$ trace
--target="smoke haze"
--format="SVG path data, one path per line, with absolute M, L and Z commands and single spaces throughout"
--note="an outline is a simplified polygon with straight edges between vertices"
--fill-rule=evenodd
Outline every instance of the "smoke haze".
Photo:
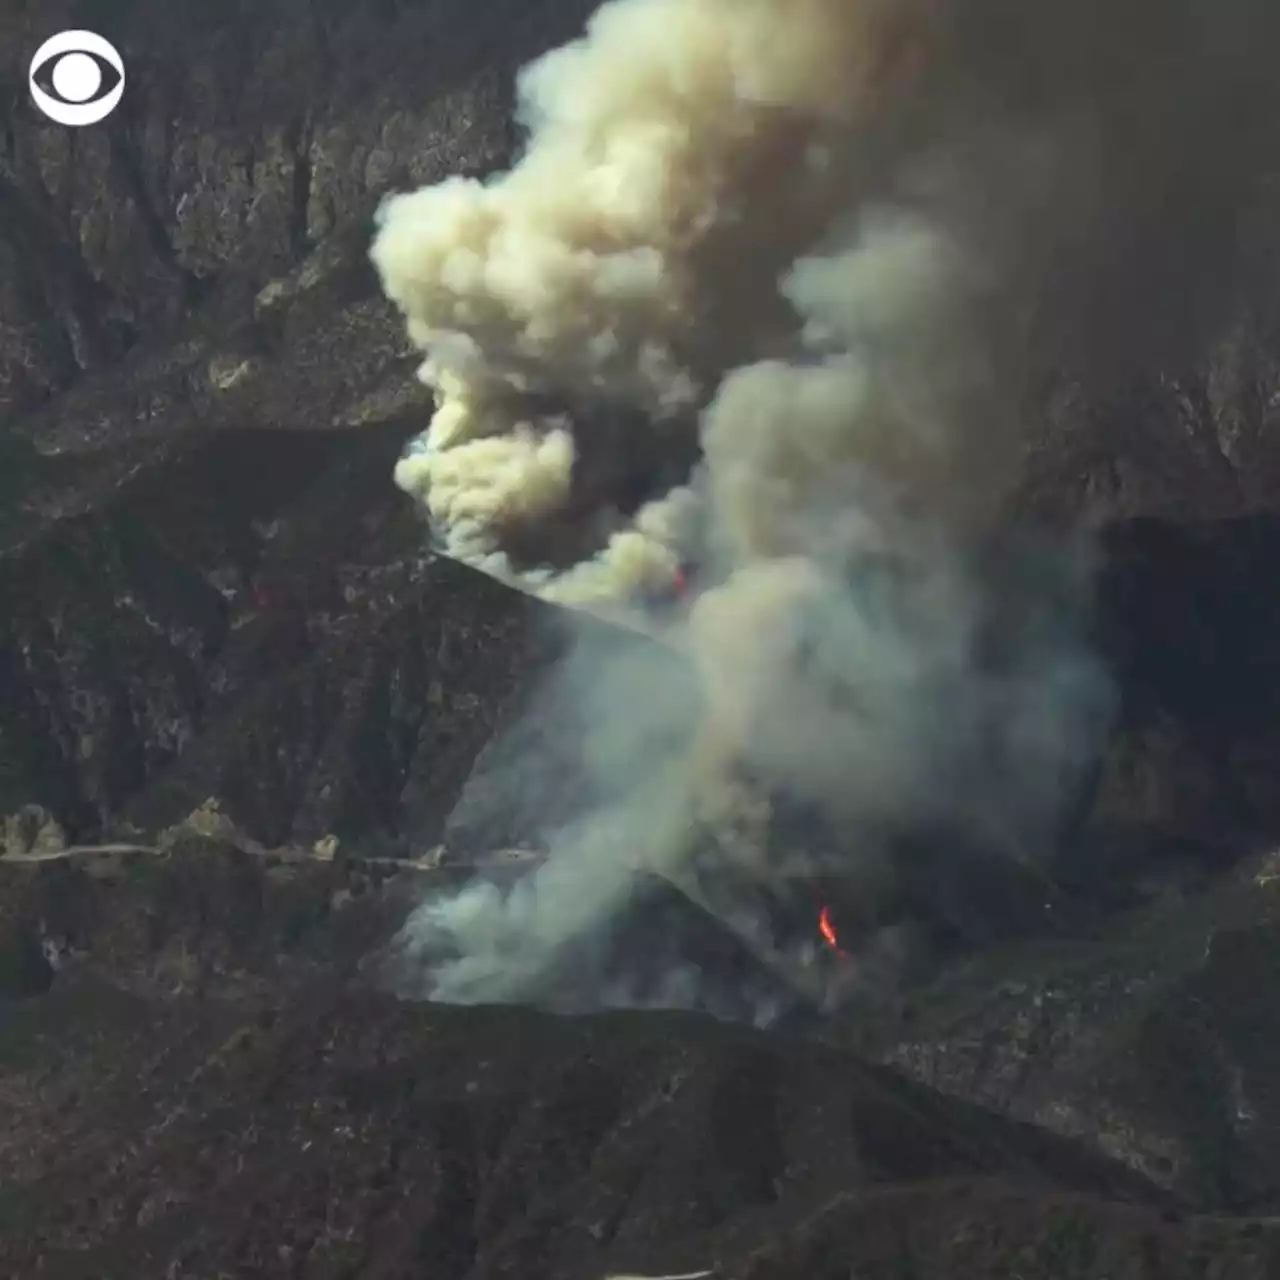
M 1081 0 L 614 0 L 597 11 L 584 37 L 525 68 L 518 88 L 528 148 L 513 169 L 490 180 L 454 179 L 386 202 L 372 253 L 387 295 L 404 313 L 438 411 L 396 471 L 449 554 L 546 599 L 655 629 L 640 602 L 692 562 L 703 590 L 661 636 L 677 656 L 591 660 L 561 686 L 583 708 L 590 776 L 572 828 L 544 833 L 552 859 L 510 899 L 483 888 L 423 908 L 405 936 L 450 940 L 462 959 L 434 979 L 440 998 L 508 998 L 562 946 L 619 915 L 641 865 L 686 886 L 711 833 L 717 855 L 767 876 L 768 795 L 779 790 L 831 815 L 841 836 L 834 858 L 873 858 L 894 829 L 921 822 L 957 825 L 1016 859 L 1042 853 L 1106 726 L 1107 685 L 1081 639 L 1088 572 L 1066 551 L 1036 574 L 986 568 L 1035 425 L 1036 401 L 1053 377 L 1124 368 L 1191 347 L 1231 281 L 1231 223 L 1247 191 L 1250 134 L 1272 103 L 1267 53 L 1280 22 L 1260 0 Z M 603 446 L 638 473 L 694 436 L 702 459 L 690 475 L 631 510 L 611 492 L 581 491 L 587 458 Z M 530 560 L 531 534 L 568 530 L 576 561 Z M 668 692 L 681 662 L 698 675 L 696 694 L 674 706 Z M 621 724 L 666 719 L 661 729 L 600 750 Z

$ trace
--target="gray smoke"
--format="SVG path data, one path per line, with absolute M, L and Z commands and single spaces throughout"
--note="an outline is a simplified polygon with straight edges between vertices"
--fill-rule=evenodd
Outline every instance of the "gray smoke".
M 911 824 L 958 828 L 1018 859 L 1042 852 L 1105 727 L 1106 684 L 1078 634 L 1084 590 L 1077 561 L 1066 555 L 1044 576 L 990 573 L 984 559 L 1007 514 L 1045 386 L 1065 368 L 1082 375 L 1175 356 L 1193 343 L 1231 281 L 1230 226 L 1250 179 L 1252 132 L 1272 101 L 1267 55 L 1280 21 L 1260 0 L 1087 0 L 1072 4 L 991 0 L 617 0 L 601 7 L 583 38 L 526 68 L 520 86 L 528 149 L 511 171 L 487 182 L 456 179 L 387 202 L 372 254 L 388 295 L 404 311 L 439 407 L 395 477 L 423 506 L 451 554 L 545 599 L 634 620 L 638 591 L 664 585 L 691 558 L 710 585 L 660 636 L 674 656 L 588 663 L 562 683 L 585 725 L 583 808 L 570 826 L 547 834 L 551 859 L 509 897 L 481 885 L 422 907 L 404 938 L 430 952 L 446 938 L 455 959 L 431 979 L 438 999 L 514 999 L 575 940 L 597 933 L 631 902 L 638 868 L 691 887 L 709 848 L 726 881 L 759 882 L 781 873 L 768 798 L 781 792 L 827 814 L 840 836 L 824 858 L 872 865 Z M 688 480 L 628 517 L 603 493 L 587 510 L 573 494 L 574 466 L 597 420 L 618 404 L 642 411 L 637 432 L 697 431 L 703 461 Z M 523 564 L 512 551 L 530 529 L 570 519 L 604 531 L 600 549 L 569 568 Z M 677 660 L 697 674 L 694 693 L 673 701 Z M 744 905 L 738 931 L 760 932 Z

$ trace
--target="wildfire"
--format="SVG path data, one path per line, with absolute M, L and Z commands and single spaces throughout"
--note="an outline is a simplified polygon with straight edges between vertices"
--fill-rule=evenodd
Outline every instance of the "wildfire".
M 819 911 L 818 920 L 818 929 L 825 942 L 833 949 L 839 951 L 840 947 L 837 933 L 831 920 L 829 906 L 823 905 Z

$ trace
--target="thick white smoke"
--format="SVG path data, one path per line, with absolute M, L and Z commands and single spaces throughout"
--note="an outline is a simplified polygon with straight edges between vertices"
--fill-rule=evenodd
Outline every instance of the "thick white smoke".
M 624 618 L 691 561 L 707 588 L 664 635 L 699 671 L 702 700 L 676 747 L 603 765 L 614 800 L 560 841 L 546 870 L 502 913 L 483 891 L 430 909 L 419 924 L 451 922 L 467 960 L 439 988 L 460 999 L 509 994 L 531 966 L 625 902 L 636 863 L 680 879 L 703 825 L 728 822 L 742 774 L 835 813 L 853 847 L 913 819 L 959 821 L 1018 855 L 1030 849 L 1083 767 L 1099 725 L 1100 677 L 1068 629 L 1010 601 L 977 567 L 1018 478 L 1034 397 L 1058 361 L 1125 342 L 1125 329 L 1080 331 L 1095 300 L 1150 272 L 1134 228 L 1203 171 L 1227 205 L 1236 197 L 1219 149 L 1230 114 L 1216 103 L 1229 86 L 1239 108 L 1256 89 L 1260 4 L 1093 0 L 1071 6 L 979 0 L 611 0 L 581 38 L 526 68 L 519 89 L 529 146 L 512 170 L 488 181 L 456 179 L 387 201 L 372 254 L 388 296 L 403 310 L 439 408 L 395 477 L 425 508 L 448 553 L 549 599 Z M 607 438 L 644 467 L 682 433 L 697 433 L 703 462 L 687 480 L 628 514 L 574 484 L 594 431 L 619 406 L 639 411 L 632 434 Z M 587 697 L 623 719 L 651 699 L 652 688 L 623 661 Z M 527 562 L 529 532 L 561 523 L 581 529 L 588 553 L 572 565 Z M 1153 262 L 1171 245 L 1191 250 L 1191 233 L 1149 236 Z M 1189 290 L 1153 300 L 1168 317 L 1189 314 Z M 1206 236 L 1213 219 L 1186 220 Z
M 881 125 L 882 106 L 911 75 L 926 28 L 915 0 L 795 0 L 633 0 L 602 6 L 584 39 L 548 55 L 523 72 L 520 102 L 532 140 L 522 161 L 499 181 L 453 180 L 388 202 L 373 254 L 388 294 L 406 313 L 412 337 L 429 353 L 422 375 L 440 394 L 440 407 L 420 446 L 401 463 L 396 480 L 425 503 L 453 555 L 504 574 L 503 538 L 520 525 L 552 516 L 570 499 L 574 436 L 564 418 L 533 415 L 524 392 L 548 387 L 567 399 L 583 432 L 603 401 L 627 401 L 661 419 L 697 410 L 725 370 L 759 352 L 790 344 L 795 320 L 777 287 L 779 275 L 853 203 L 862 172 L 875 167 L 874 148 L 848 146 L 855 133 Z M 690 496 L 683 492 L 618 531 L 600 565 L 547 582 L 538 572 L 525 579 L 555 599 L 624 603 L 638 586 L 665 582 L 673 569 Z

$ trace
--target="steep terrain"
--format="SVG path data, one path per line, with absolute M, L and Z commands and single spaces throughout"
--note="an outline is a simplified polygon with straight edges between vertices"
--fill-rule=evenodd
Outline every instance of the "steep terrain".
M 1241 220 L 1253 267 L 1220 334 L 1186 366 L 1062 392 L 1045 410 L 1021 503 L 1032 516 L 1086 518 L 1102 530 L 1098 631 L 1121 681 L 1121 716 L 1089 805 L 1052 875 L 1091 922 L 1067 938 L 1020 944 L 961 965 L 912 997 L 893 1025 L 831 1030 L 937 1088 L 1080 1139 L 1074 1147 L 828 1050 L 672 1018 L 628 1015 L 578 1023 L 507 1010 L 426 1010 L 363 991 L 359 960 L 397 925 L 431 867 L 404 865 L 437 847 L 462 792 L 483 794 L 485 749 L 560 649 L 561 628 L 537 606 L 432 555 L 389 471 L 428 409 L 411 354 L 366 262 L 372 212 L 385 191 L 506 163 L 516 139 L 509 113 L 513 70 L 580 27 L 586 0 L 348 4 L 319 0 L 204 6 L 187 1 L 0 3 L 0 530 L 0 815 L 9 815 L 0 870 L 0 1258 L 6 1275 L 584 1277 L 637 1268 L 767 1280 L 861 1277 L 1264 1277 L 1280 1267 L 1275 1215 L 1275 912 L 1268 852 L 1280 837 L 1278 610 L 1269 586 L 1279 547 L 1274 208 Z M 80 24 L 119 44 L 131 77 L 124 105 L 109 124 L 73 133 L 42 122 L 21 92 L 31 51 L 52 30 Z M 522 839 L 539 814 L 488 813 L 465 833 L 476 848 Z M 66 852 L 109 841 L 161 852 Z
M 96 833 L 126 819 L 172 821 L 213 793 L 267 839 L 388 831 L 426 837 L 448 805 L 421 792 L 456 788 L 484 734 L 477 721 L 492 715 L 536 643 L 525 604 L 431 562 L 421 531 L 388 479 L 389 465 L 427 412 L 410 353 L 366 261 L 372 213 L 387 190 L 501 165 L 511 156 L 510 81 L 516 66 L 579 28 L 588 3 L 490 6 L 481 17 L 451 3 L 349 7 L 298 0 L 213 12 L 140 0 L 127 6 L 11 6 L 0 39 L 9 82 L 21 83 L 30 46 L 62 20 L 95 22 L 121 45 L 132 77 L 125 104 L 106 126 L 73 134 L 43 122 L 21 94 L 9 104 L 1 166 L 5 294 L 0 299 L 0 436 L 7 498 L 0 510 L 0 669 L 7 693 L 0 723 L 0 810 L 41 802 L 75 835 Z M 1258 259 L 1227 330 L 1193 367 L 1054 399 L 1030 461 L 1025 505 L 1044 514 L 1213 520 L 1265 509 L 1272 490 L 1271 246 L 1265 209 L 1249 224 Z M 1121 581 L 1177 582 L 1184 572 L 1182 535 L 1118 528 Z M 1268 535 L 1265 516 L 1253 533 L 1211 523 L 1197 540 L 1200 577 L 1244 572 Z M 1123 613 L 1130 652 L 1164 648 L 1183 623 L 1176 591 L 1149 588 L 1150 607 Z M 1225 677 L 1218 651 L 1254 643 L 1252 618 L 1240 632 L 1218 623 L 1199 646 L 1197 680 Z M 1180 708 L 1170 708 L 1166 738 L 1178 739 Z M 466 642 L 476 626 L 495 642 Z

